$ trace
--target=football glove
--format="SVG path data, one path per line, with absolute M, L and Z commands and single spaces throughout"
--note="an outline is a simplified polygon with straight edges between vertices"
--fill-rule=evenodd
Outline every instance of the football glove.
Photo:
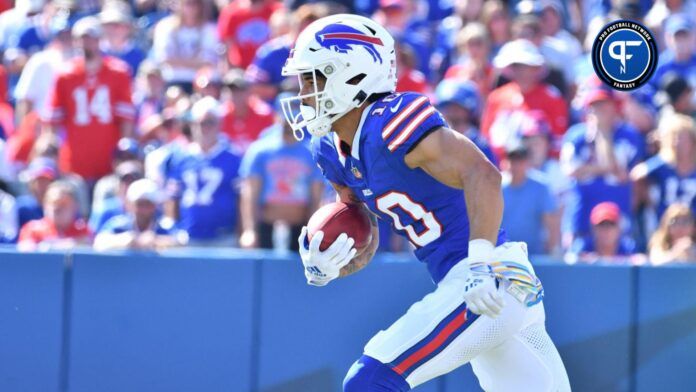
M 318 250 L 325 234 L 321 231 L 317 231 L 307 246 L 306 244 L 307 228 L 303 227 L 302 231 L 299 238 L 299 251 L 304 268 L 306 278 L 309 285 L 319 286 L 323 286 L 339 276 L 341 268 L 348 264 L 355 256 L 357 251 L 353 246 L 355 241 L 344 233 L 340 234 L 332 244 L 324 251 Z
M 469 242 L 469 256 L 467 262 L 471 268 L 467 278 L 464 283 L 464 292 L 463 297 L 469 309 L 474 313 L 488 316 L 494 318 L 498 316 L 505 304 L 502 296 L 499 290 L 495 276 L 491 268 L 487 263 L 493 261 L 493 255 L 494 247 L 489 241 L 477 239 Z

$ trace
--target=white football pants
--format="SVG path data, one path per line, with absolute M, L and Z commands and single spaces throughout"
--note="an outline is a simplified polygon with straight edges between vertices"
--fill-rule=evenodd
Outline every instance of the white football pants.
M 469 271 L 464 260 L 453 267 L 434 291 L 410 307 L 406 313 L 387 329 L 379 332 L 365 345 L 364 354 L 379 360 L 403 376 L 412 388 L 470 362 L 482 388 L 488 392 L 545 392 L 570 391 L 569 381 L 561 358 L 545 329 L 545 314 L 542 302 L 528 308 L 505 291 L 504 295 L 505 305 L 500 315 L 496 319 L 476 315 L 467 310 L 462 298 L 462 283 Z M 495 259 L 520 263 L 533 271 L 527 255 L 525 243 L 510 242 L 496 247 Z M 500 291 L 504 291 L 509 283 L 501 283 Z

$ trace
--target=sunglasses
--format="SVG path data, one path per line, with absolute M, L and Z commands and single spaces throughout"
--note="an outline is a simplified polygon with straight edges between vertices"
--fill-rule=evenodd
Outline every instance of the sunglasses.
M 669 220 L 668 225 L 671 226 L 684 226 L 691 225 L 693 222 L 693 218 L 692 218 L 688 216 L 681 216 L 679 217 L 675 217 Z

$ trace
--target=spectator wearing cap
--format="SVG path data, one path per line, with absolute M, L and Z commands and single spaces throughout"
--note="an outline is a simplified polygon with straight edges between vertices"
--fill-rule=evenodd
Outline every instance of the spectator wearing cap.
M 95 17 L 86 17 L 79 20 L 74 26 L 72 32 L 79 55 L 71 62 L 69 67 L 58 75 L 52 88 L 48 114 L 45 119 L 44 132 L 58 134 L 61 130 L 65 130 L 65 140 L 61 148 L 59 162 L 61 171 L 80 175 L 92 185 L 101 177 L 110 173 L 112 169 L 111 160 L 112 154 L 120 138 L 132 136 L 135 113 L 131 98 L 130 77 L 127 65 L 118 59 L 102 56 L 99 47 L 99 41 L 103 34 L 100 21 Z
M 232 66 L 244 69 L 251 63 L 258 48 L 270 39 L 269 19 L 274 12 L 283 8 L 283 3 L 275 0 L 263 0 L 255 1 L 246 0 L 231 2 L 221 9 L 217 27 L 219 36 L 227 48 L 227 60 Z
M 27 169 L 20 174 L 19 178 L 23 185 L 25 185 L 28 192 L 19 196 L 16 198 L 17 220 L 19 227 L 32 220 L 43 218 L 43 210 L 41 204 L 49 185 L 58 178 L 58 173 L 54 161 L 47 158 L 36 158 L 30 164 Z
M 521 115 L 519 119 L 518 130 L 519 136 L 526 147 L 529 151 L 529 163 L 532 170 L 536 171 L 539 176 L 544 179 L 550 188 L 552 193 L 562 207 L 562 200 L 567 193 L 570 187 L 570 180 L 562 171 L 558 160 L 550 155 L 551 147 L 551 133 L 550 126 L 544 112 L 537 110 L 532 110 Z
M 18 249 L 24 251 L 56 249 L 68 249 L 80 245 L 91 245 L 92 235 L 85 221 L 79 217 L 77 199 L 72 186 L 66 182 L 56 181 L 49 186 L 43 199 L 43 209 L 45 214 L 43 218 L 31 221 L 22 226 L 19 236 Z
M 138 135 L 142 135 L 144 122 L 153 115 L 161 113 L 165 105 L 165 83 L 162 77 L 161 71 L 152 61 L 144 60 L 139 67 L 134 86 L 135 86 L 133 97 L 136 113 L 136 130 Z
M 560 224 L 559 207 L 546 181 L 530 171 L 529 150 L 520 140 L 512 140 L 506 148 L 506 157 L 501 163 L 503 170 L 502 192 L 505 204 L 513 208 L 505 208 L 502 220 L 502 224 L 510 240 L 526 242 L 530 254 L 558 254 L 560 250 Z
M 562 170 L 572 179 L 571 197 L 564 220 L 564 232 L 573 237 L 582 237 L 590 234 L 589 218 L 591 209 L 601 202 L 610 201 L 618 205 L 623 216 L 622 229 L 628 230 L 631 207 L 632 188 L 628 175 L 629 171 L 644 158 L 645 144 L 643 138 L 634 128 L 623 121 L 619 111 L 617 99 L 613 91 L 607 88 L 599 87 L 589 90 L 584 96 L 584 101 L 587 112 L 585 121 L 570 128 L 564 140 L 561 155 Z
M 176 0 L 175 5 L 175 13 L 159 21 L 155 27 L 150 58 L 162 67 L 163 76 L 168 85 L 177 85 L 189 94 L 192 92 L 192 85 L 197 69 L 207 65 L 215 65 L 218 60 L 219 39 L 215 29 L 215 25 L 207 20 L 206 13 L 205 0 Z
M 162 201 L 162 194 L 156 183 L 146 179 L 141 179 L 132 183 L 129 187 L 127 193 L 126 213 L 114 217 L 109 220 L 95 238 L 94 247 L 97 251 L 124 249 L 149 250 L 158 250 L 186 244 L 187 237 L 185 233 L 174 230 L 174 223 L 171 219 L 158 217 L 158 209 Z
M 71 32 L 71 26 L 67 16 L 57 15 L 51 20 L 50 29 L 50 39 L 44 50 L 32 55 L 24 67 L 14 92 L 14 96 L 16 100 L 16 122 L 19 127 L 13 138 L 14 147 L 16 160 L 26 161 L 28 153 L 39 132 L 39 116 L 45 115 L 48 107 L 50 90 L 57 72 L 65 62 L 71 58 L 73 50 Z
M 99 210 L 102 204 L 108 199 L 117 195 L 119 185 L 119 178 L 115 171 L 123 162 L 131 161 L 142 162 L 143 158 L 139 143 L 135 139 L 129 138 L 123 138 L 119 140 L 116 148 L 113 153 L 112 166 L 115 172 L 99 179 L 94 187 L 92 199 L 92 211 Z
M 679 114 L 674 114 L 661 120 L 656 132 L 660 141 L 660 149 L 659 153 L 634 167 L 630 174 L 632 179 L 635 183 L 635 190 L 636 198 L 639 204 L 648 207 L 652 214 L 645 228 L 645 233 L 652 233 L 656 227 L 657 222 L 671 204 L 680 203 L 691 205 L 696 199 L 696 123 L 692 118 Z
M 300 32 L 313 21 L 330 14 L 330 6 L 325 3 L 304 4 L 292 12 L 290 20 L 290 31 L 265 43 L 256 51 L 254 59 L 245 72 L 245 78 L 249 81 L 252 94 L 257 95 L 267 103 L 272 104 L 281 89 L 281 86 L 286 79 L 282 74 L 282 68 L 290 54 L 290 50 Z M 274 11 L 284 13 L 284 9 Z
M 250 93 L 249 85 L 244 76 L 243 71 L 234 68 L 225 74 L 223 79 L 224 87 L 224 99 L 222 107 L 223 114 L 221 127 L 221 131 L 228 136 L 232 143 L 242 152 L 246 151 L 250 144 L 257 139 L 262 130 L 274 124 L 274 115 L 272 107 L 258 97 Z
M 191 111 L 191 124 L 192 142 L 170 158 L 169 171 L 166 187 L 169 199 L 165 207 L 167 215 L 177 220 L 177 226 L 188 233 L 192 245 L 203 246 L 233 246 L 237 243 L 238 215 L 238 172 L 241 159 L 234 148 L 221 133 L 220 126 L 221 111 L 219 102 L 211 97 L 204 97 L 193 105 Z
M 665 23 L 665 39 L 666 49 L 660 54 L 658 66 L 651 80 L 657 89 L 662 81 L 662 78 L 668 73 L 675 72 L 688 81 L 691 86 L 696 86 L 696 33 L 694 30 L 694 22 L 686 15 L 680 14 L 676 14 L 669 17 Z
M 696 262 L 696 226 L 693 213 L 687 204 L 677 203 L 670 206 L 665 212 L 661 219 L 659 228 L 655 232 L 650 241 L 649 249 L 650 251 L 649 256 L 650 262 L 654 265 L 662 265 L 670 263 L 675 263 Z
M 118 0 L 108 0 L 104 4 L 99 16 L 104 32 L 104 36 L 100 44 L 101 51 L 106 55 L 118 58 L 128 64 L 130 68 L 131 75 L 134 76 L 139 69 L 140 64 L 146 58 L 145 54 L 141 48 L 137 46 L 132 34 L 133 22 L 132 11 L 130 3 Z
M 477 22 L 471 22 L 458 33 L 455 39 L 457 54 L 453 65 L 448 68 L 443 79 L 448 79 L 469 80 L 475 83 L 484 101 L 493 87 L 495 76 L 494 69 L 490 61 L 490 39 L 485 26 Z
M 126 193 L 129 186 L 134 182 L 144 177 L 142 165 L 139 161 L 130 160 L 120 163 L 115 170 L 115 175 L 118 181 L 117 185 L 117 189 L 114 196 L 107 198 L 93 206 L 92 214 L 89 219 L 89 226 L 95 234 L 100 232 L 107 221 L 113 217 L 123 214 L 125 210 L 126 198 Z
M 535 14 L 520 14 L 513 20 L 512 31 L 513 39 L 523 39 L 532 43 L 542 55 L 545 61 L 544 68 L 544 81 L 556 87 L 564 97 L 568 97 L 572 96 L 572 91 L 571 86 L 575 76 L 573 67 L 569 67 L 568 64 L 575 62 L 578 58 L 572 58 L 567 54 L 560 51 L 548 42 L 542 28 L 542 23 L 540 17 Z M 501 80 L 498 81 L 499 85 L 506 82 L 505 73 L 503 73 Z
M 619 206 L 611 202 L 603 202 L 596 205 L 591 211 L 590 219 L 591 227 L 591 233 L 575 240 L 566 256 L 566 262 L 572 264 L 577 262 L 586 263 L 602 262 L 624 264 L 641 264 L 644 260 L 644 256 L 635 253 L 635 246 L 631 238 L 623 234 L 620 223 L 622 218 Z
M 56 135 L 50 134 L 42 134 L 36 141 L 29 155 L 31 162 L 38 159 L 44 159 L 46 163 L 56 170 L 57 179 L 72 184 L 79 202 L 81 216 L 88 216 L 90 211 L 91 190 L 88 186 L 83 178 L 76 174 L 60 172 L 57 165 L 60 146 L 60 140 Z
M 517 113 L 533 110 L 540 110 L 545 114 L 551 127 L 552 147 L 552 155 L 557 154 L 558 148 L 556 143 L 566 131 L 568 122 L 568 112 L 567 105 L 558 89 L 542 81 L 545 61 L 543 56 L 535 45 L 526 40 L 520 39 L 506 44 L 495 58 L 493 63 L 495 67 L 504 70 L 509 76 L 512 81 L 499 87 L 489 94 L 486 106 L 482 116 L 481 128 L 483 135 L 487 137 L 495 151 L 501 153 L 507 139 L 511 137 L 511 128 L 508 123 Z
M 320 204 L 324 189 L 324 182 L 318 169 L 306 144 L 296 140 L 290 127 L 279 114 L 272 130 L 265 131 L 266 136 L 253 143 L 245 154 L 240 167 L 240 174 L 242 181 L 240 202 L 242 223 L 242 233 L 239 244 L 247 249 L 256 247 L 269 249 L 274 247 L 274 222 L 282 222 L 290 228 L 290 240 L 298 237 L 303 225 Z M 296 251 L 298 246 L 297 241 L 289 240 L 290 249 Z M 280 95 L 278 100 L 291 94 L 285 93 Z
M 435 91 L 435 96 L 436 106 L 447 122 L 450 128 L 462 134 L 471 140 L 486 156 L 489 160 L 497 166 L 498 162 L 489 145 L 486 139 L 481 136 L 478 126 L 480 119 L 482 103 L 477 87 L 473 82 L 465 81 L 458 81 L 454 79 L 446 79 L 439 83 Z

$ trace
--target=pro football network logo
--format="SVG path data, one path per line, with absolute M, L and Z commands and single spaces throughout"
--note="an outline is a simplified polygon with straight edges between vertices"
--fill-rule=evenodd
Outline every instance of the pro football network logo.
M 592 50 L 592 59 L 595 72 L 607 85 L 618 90 L 633 90 L 648 82 L 655 70 L 658 59 L 658 51 L 654 37 L 650 31 L 639 23 L 628 20 L 618 20 L 609 24 L 602 29 L 595 39 Z

